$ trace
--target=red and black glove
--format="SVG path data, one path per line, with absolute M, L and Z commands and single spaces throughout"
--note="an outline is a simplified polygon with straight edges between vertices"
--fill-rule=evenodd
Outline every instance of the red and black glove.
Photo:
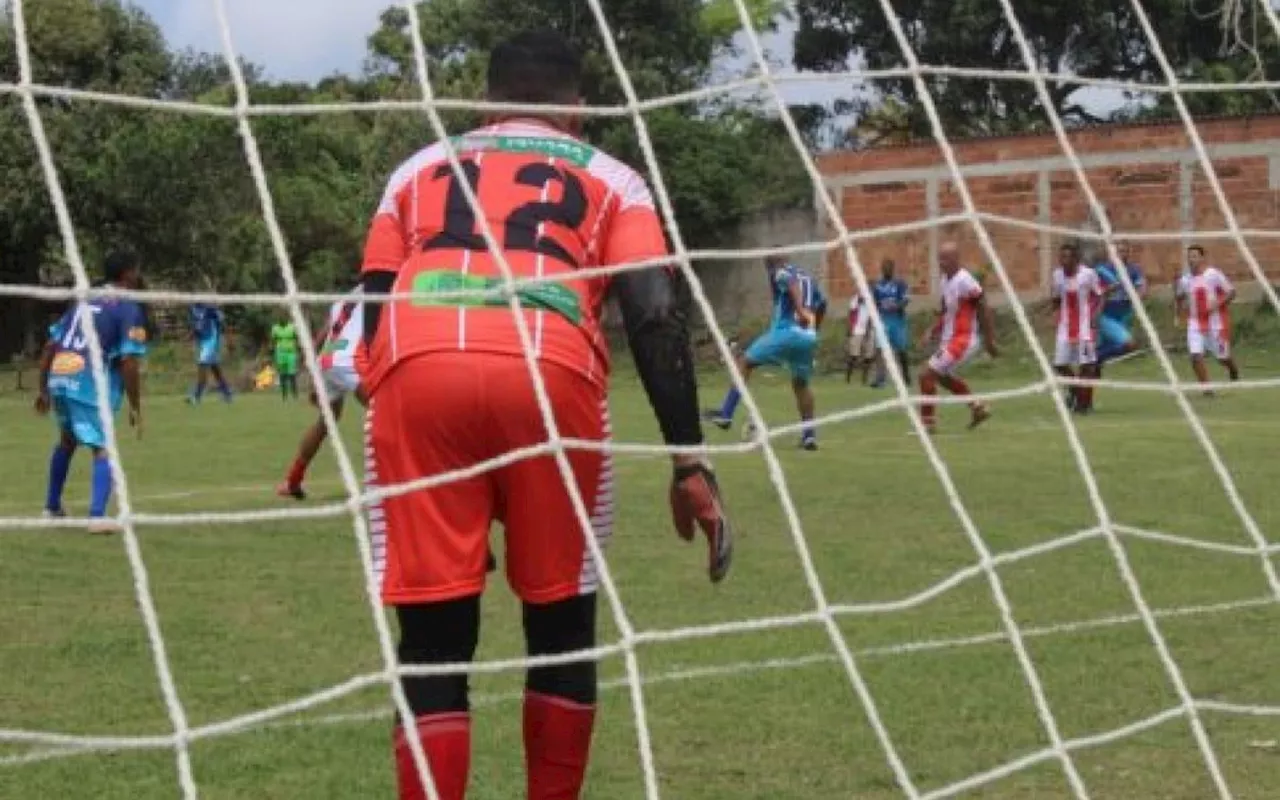
M 734 535 L 715 475 L 707 465 L 699 463 L 675 468 L 670 493 L 670 502 L 677 534 L 686 541 L 693 541 L 695 530 L 700 528 L 707 538 L 709 550 L 708 574 L 712 583 L 718 583 L 727 575 L 732 560 Z

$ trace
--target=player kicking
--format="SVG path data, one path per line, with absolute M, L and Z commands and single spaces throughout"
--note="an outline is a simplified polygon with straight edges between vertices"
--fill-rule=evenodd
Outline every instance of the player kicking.
M 812 451 L 817 449 L 816 429 L 811 425 L 815 412 L 815 402 L 811 382 L 817 345 L 817 333 L 827 309 L 827 301 L 813 276 L 778 256 L 769 256 L 764 260 L 773 295 L 773 311 L 770 330 L 755 339 L 736 361 L 745 383 L 755 368 L 766 364 L 785 365 L 790 371 L 798 410 L 802 421 L 801 448 Z M 734 387 L 729 389 L 720 408 L 709 412 L 707 416 L 716 426 L 726 430 L 731 427 L 742 394 Z
M 1133 352 L 1137 347 L 1132 331 L 1134 319 L 1134 306 L 1124 286 L 1118 269 L 1111 262 L 1104 260 L 1097 265 L 1096 271 L 1106 294 L 1106 298 L 1099 321 L 1096 375 L 1100 378 L 1106 362 Z M 1117 254 L 1139 299 L 1146 299 L 1148 286 L 1143 270 L 1131 260 L 1131 246 L 1126 242 L 1116 243 Z
M 697 446 L 703 441 L 687 319 L 675 269 L 657 268 L 578 278 L 578 269 L 668 257 L 663 228 L 643 179 L 629 167 L 575 137 L 582 123 L 575 116 L 549 112 L 494 114 L 485 127 L 451 139 L 511 270 L 519 277 L 562 278 L 517 289 L 559 436 L 600 446 L 567 450 L 572 474 L 597 538 L 610 535 L 614 481 L 607 456 L 609 348 L 600 318 L 607 293 L 616 296 L 638 372 L 667 445 Z M 370 489 L 461 470 L 549 439 L 496 260 L 487 248 L 441 144 L 433 144 L 411 157 L 392 176 L 369 231 L 363 269 L 365 335 L 356 360 L 369 399 L 366 421 Z M 504 524 L 507 577 L 522 604 L 527 653 L 535 657 L 590 649 L 596 642 L 597 570 L 555 459 L 548 454 L 521 459 L 470 477 L 384 498 L 369 511 L 383 600 L 395 608 L 400 627 L 399 659 L 409 665 L 470 662 L 477 647 L 490 524 Z M 581 795 L 594 723 L 597 692 L 596 663 L 586 659 L 528 669 L 523 714 L 528 799 L 565 800 Z M 415 718 L 397 724 L 395 754 L 400 800 L 426 797 L 402 726 L 415 725 L 442 800 L 463 798 L 469 775 L 471 725 L 466 674 L 404 677 L 403 686 Z M 487 98 L 497 102 L 569 105 L 582 103 L 580 56 L 556 33 L 523 33 L 497 46 L 489 58 Z M 674 455 L 670 499 L 678 534 L 689 541 L 700 528 L 709 543 L 709 576 L 714 583 L 728 574 L 733 538 L 711 467 L 700 456 Z M 385 293 L 413 295 L 381 305 L 368 300 Z
M 216 306 L 203 304 L 193 304 L 189 310 L 189 324 L 196 348 L 197 378 L 187 401 L 191 405 L 199 404 L 205 391 L 210 375 L 217 382 L 217 388 L 225 402 L 231 402 L 232 393 L 221 369 L 220 360 L 224 326 L 224 317 L 221 309 Z
M 953 242 L 945 242 L 939 249 L 939 265 L 942 273 L 941 302 L 938 319 L 927 337 L 927 341 L 938 340 L 937 349 L 927 362 L 920 376 L 920 390 L 926 398 L 921 404 L 921 420 L 927 433 L 932 434 L 936 431 L 936 404 L 927 399 L 936 395 L 939 384 L 958 397 L 971 394 L 970 387 L 957 373 L 984 347 L 993 358 L 998 355 L 990 311 L 982 287 L 968 270 L 960 266 L 958 246 Z M 982 403 L 976 400 L 970 403 L 971 415 L 969 429 L 976 428 L 990 417 L 990 410 Z
M 91 533 L 111 533 L 119 527 L 105 516 L 113 486 L 105 435 L 85 326 L 92 320 L 102 349 L 110 409 L 106 412 L 115 415 L 125 395 L 130 403 L 129 423 L 142 435 L 141 380 L 140 361 L 146 354 L 148 336 L 145 311 L 138 303 L 126 299 L 97 297 L 69 308 L 50 329 L 50 338 L 42 355 L 40 370 L 40 393 L 35 404 L 37 413 L 44 415 L 53 409 L 61 435 L 51 454 L 44 514 L 49 517 L 65 517 L 61 498 L 74 454 L 81 445 L 93 452 L 89 513 Z M 107 285 L 125 289 L 137 289 L 140 285 L 140 268 L 132 255 L 117 252 L 106 259 L 104 271 Z
M 362 406 L 366 402 L 355 367 L 354 356 L 363 328 L 363 316 L 358 288 L 351 298 L 334 304 L 331 309 L 326 327 L 320 336 L 316 346 L 321 371 L 335 420 L 340 420 L 347 395 L 353 395 Z M 284 480 L 276 489 L 277 495 L 302 500 L 306 498 L 303 483 L 307 469 L 328 436 L 328 430 L 322 415 L 304 433 L 295 458 Z M 318 405 L 318 395 L 314 390 L 309 394 L 312 405 Z
M 1230 306 L 1236 295 L 1235 288 L 1223 272 L 1216 267 L 1208 264 L 1204 249 L 1198 245 L 1192 245 L 1187 252 L 1190 271 L 1181 278 L 1177 292 L 1178 314 L 1186 319 L 1188 351 L 1197 380 L 1203 384 L 1208 383 L 1208 375 L 1204 360 L 1206 350 L 1226 369 L 1231 381 L 1239 380 L 1239 370 L 1232 356 Z
M 1065 377 L 1075 377 L 1078 369 L 1079 377 L 1096 379 L 1098 359 L 1096 334 L 1102 309 L 1103 285 L 1096 271 L 1080 262 L 1079 252 L 1077 246 L 1068 243 L 1061 246 L 1059 252 L 1059 265 L 1052 274 L 1051 302 L 1057 313 L 1055 340 L 1054 367 L 1058 374 Z M 1093 387 L 1074 385 L 1067 388 L 1067 406 L 1077 414 L 1090 414 L 1093 409 Z
M 876 358 L 875 336 L 870 335 L 870 314 L 867 308 L 867 304 L 859 294 L 854 294 L 850 301 L 848 320 L 848 332 L 846 342 L 846 383 L 850 383 L 854 369 L 861 368 L 861 381 L 864 386 L 868 383 L 871 367 Z

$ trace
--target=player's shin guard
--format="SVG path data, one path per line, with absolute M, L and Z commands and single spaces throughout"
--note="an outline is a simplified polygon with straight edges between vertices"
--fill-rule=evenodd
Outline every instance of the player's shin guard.
M 93 460 L 91 480 L 91 495 L 89 511 L 89 517 L 94 518 L 104 517 L 112 490 L 113 481 L 108 457 L 103 453 L 96 454 Z
M 54 446 L 50 459 L 45 510 L 52 512 L 62 512 L 62 497 L 74 453 L 74 450 L 65 448 L 61 443 Z
M 469 774 L 470 750 L 470 718 L 467 712 L 421 715 L 415 720 L 417 732 L 440 800 L 461 800 L 465 797 Z M 429 796 L 423 778 L 413 757 L 407 734 L 402 725 L 397 725 L 394 735 L 394 749 L 398 794 L 398 800 L 427 800 Z
M 527 676 L 523 716 L 523 729 L 526 759 L 528 800 L 578 800 L 584 782 L 594 724 L 597 689 L 597 668 L 594 660 L 531 668 Z M 545 605 L 525 605 L 524 622 L 528 653 L 532 656 L 561 654 L 592 648 L 595 641 L 596 596 L 591 594 Z
M 467 675 L 462 674 L 403 677 L 402 683 L 438 794 L 442 800 L 461 800 L 465 796 L 470 764 L 470 725 Z M 469 598 L 395 608 L 402 633 L 397 655 L 402 665 L 425 665 L 469 662 L 473 658 L 478 639 L 480 604 L 478 595 Z M 414 761 L 402 720 L 395 730 L 395 758 L 399 800 L 425 800 L 428 796 Z

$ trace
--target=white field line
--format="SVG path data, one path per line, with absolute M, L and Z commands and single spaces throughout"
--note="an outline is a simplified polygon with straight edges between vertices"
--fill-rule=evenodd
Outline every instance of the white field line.
M 680 667 L 643 677 L 645 686 L 730 677 L 788 669 L 796 669 L 838 663 L 834 653 L 814 653 L 797 657 L 735 662 L 708 666 Z M 75 735 L 65 735 L 66 742 L 0 758 L 0 766 L 16 766 L 65 757 L 129 749 L 158 749 L 173 746 L 170 736 L 117 737 L 113 740 L 77 745 Z M 229 727 L 217 724 L 192 728 L 191 739 L 203 739 L 269 730 L 366 723 L 390 719 L 390 709 L 380 707 L 367 710 L 288 720 L 275 719 L 253 727 Z M 854 652 L 859 658 L 884 658 L 925 652 L 958 649 L 1005 643 L 1008 637 L 1002 629 L 964 637 L 941 638 L 862 648 Z M 1131 613 L 1024 628 L 1024 638 L 1042 638 L 1134 624 L 1142 621 L 1138 614 Z M 1273 596 L 1213 604 L 1154 610 L 1154 615 L 1159 619 L 1212 615 L 1272 606 L 1280 602 Z M 1207 700 L 1197 702 L 1203 710 L 1242 715 L 1267 716 L 1280 714 L 1280 707 L 1238 704 Z M 473 707 L 484 707 L 518 702 L 524 695 L 521 691 L 476 694 L 472 698 Z M 354 679 L 317 695 L 346 696 L 348 687 L 365 688 L 377 681 Z M 629 688 L 627 679 L 617 678 L 601 681 L 601 692 Z M 274 709 L 267 709 L 257 714 L 275 716 Z M 1038 761 L 1043 754 L 1028 756 Z

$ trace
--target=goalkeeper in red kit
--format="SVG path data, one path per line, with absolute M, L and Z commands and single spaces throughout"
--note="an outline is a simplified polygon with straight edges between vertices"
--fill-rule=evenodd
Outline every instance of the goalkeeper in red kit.
M 549 112 L 497 114 L 485 126 L 452 139 L 462 168 L 456 175 L 439 143 L 412 156 L 392 175 L 369 232 L 363 265 L 364 333 L 356 361 L 369 399 L 366 425 L 369 487 L 386 487 L 471 467 L 515 450 L 545 443 L 549 437 L 495 256 L 488 249 L 459 180 L 473 189 L 502 254 L 517 279 L 546 278 L 516 290 L 560 437 L 599 443 L 601 447 L 565 451 L 593 530 L 584 532 L 553 456 L 528 457 L 471 477 L 381 499 L 370 510 L 374 557 L 384 602 L 395 608 L 400 628 L 399 661 L 406 666 L 471 662 L 477 646 L 490 524 L 503 524 L 507 579 L 522 603 L 527 653 L 542 657 L 596 646 L 597 569 L 585 536 L 604 542 L 611 532 L 614 481 L 607 452 L 609 352 L 600 317 L 609 293 L 619 301 L 630 348 L 666 444 L 693 446 L 704 441 L 679 274 L 664 266 L 580 278 L 580 269 L 664 258 L 669 254 L 651 194 L 638 173 L 579 139 L 577 118 Z M 586 660 L 528 669 L 523 719 L 529 799 L 563 800 L 581 795 L 598 697 L 596 663 Z M 471 752 L 467 675 L 404 677 L 402 681 L 414 719 L 397 721 L 395 759 L 400 800 L 426 797 L 403 727 L 415 725 L 442 800 L 465 797 Z M 559 35 L 530 31 L 496 46 L 488 70 L 488 98 L 493 101 L 570 106 L 580 104 L 581 59 Z M 677 534 L 690 541 L 700 529 L 709 543 L 709 577 L 715 583 L 728 572 L 734 540 L 712 469 L 698 456 L 674 456 L 670 498 Z

